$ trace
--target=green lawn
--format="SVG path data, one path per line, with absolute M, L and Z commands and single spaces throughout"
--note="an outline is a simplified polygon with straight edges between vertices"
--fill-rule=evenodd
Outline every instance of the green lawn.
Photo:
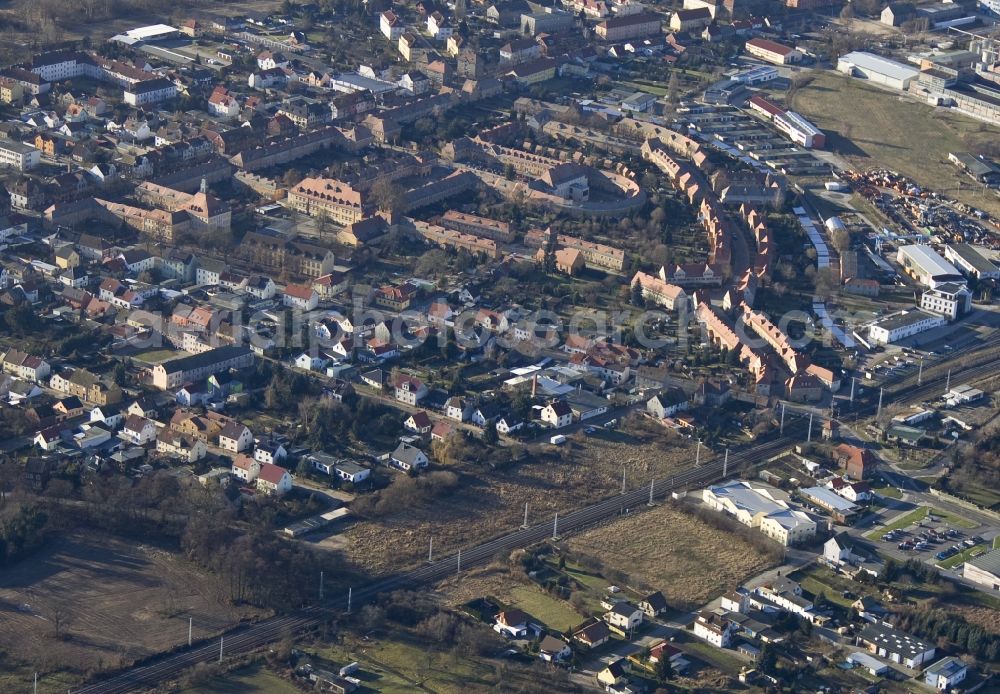
M 541 589 L 532 585 L 530 586 L 516 586 L 510 593 L 509 602 L 541 621 L 551 629 L 559 631 L 567 631 L 583 622 L 584 618 L 570 605 L 564 601 L 553 597 L 545 593 Z
M 890 486 L 886 486 L 882 487 L 874 488 L 873 491 L 881 496 L 889 498 L 898 499 L 902 499 L 902 492 L 898 488 Z
M 365 691 L 377 691 L 383 694 L 405 694 L 420 690 L 448 694 L 459 694 L 466 691 L 493 688 L 494 669 L 487 664 L 477 659 L 426 648 L 422 644 L 404 639 L 349 644 L 345 646 L 331 646 L 317 653 L 335 664 L 358 662 L 361 669 L 354 676 L 361 680 Z
M 1000 548 L 1000 535 L 999 535 L 994 538 L 992 545 L 992 549 L 996 549 Z
M 943 511 L 937 508 L 931 508 L 931 516 L 944 521 L 952 525 L 969 529 L 975 528 L 979 526 L 979 524 L 957 515 Z
M 880 528 L 871 531 L 865 535 L 868 539 L 875 540 L 879 540 L 881 536 L 893 530 L 897 530 L 906 528 L 913 524 L 925 519 L 930 511 L 930 507 L 920 507 L 900 517 L 894 521 Z
M 133 357 L 134 360 L 150 364 L 156 364 L 172 358 L 185 355 L 187 353 L 164 349 L 159 350 L 151 350 L 138 354 Z
M 980 544 L 967 549 L 945 560 L 938 562 L 938 566 L 945 569 L 949 569 L 962 563 L 973 557 L 980 555 L 988 549 L 987 544 Z
M 179 690 L 184 694 L 298 694 L 300 690 L 260 665 L 254 665 L 213 679 L 209 683 Z
M 747 665 L 746 661 L 741 660 L 733 651 L 717 648 L 706 642 L 692 636 L 690 641 L 685 642 L 681 647 L 687 653 L 701 660 L 717 667 L 730 674 L 738 674 L 743 667 Z

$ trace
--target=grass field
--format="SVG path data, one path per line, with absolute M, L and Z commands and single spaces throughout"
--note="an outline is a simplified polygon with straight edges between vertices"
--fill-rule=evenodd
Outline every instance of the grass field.
M 971 189 L 958 191 L 958 182 L 969 182 L 947 159 L 948 152 L 972 150 L 976 143 L 1000 137 L 1000 129 L 944 109 L 935 109 L 837 73 L 814 71 L 812 83 L 798 90 L 793 96 L 791 105 L 827 133 L 827 149 L 841 155 L 858 168 L 886 167 L 904 174 L 923 186 L 950 195 L 995 214 L 1000 214 L 1000 202 L 994 197 L 982 197 Z
M 362 692 L 380 692 L 384 694 L 406 694 L 416 691 L 434 692 L 441 694 L 458 694 L 468 691 L 486 691 L 495 684 L 495 670 L 488 662 L 427 648 L 427 644 L 400 638 L 389 640 L 378 639 L 361 642 L 349 636 L 341 644 L 318 649 L 307 649 L 337 664 L 359 662 L 360 669 L 354 676 L 362 681 Z
M 902 492 L 898 488 L 890 486 L 885 486 L 883 487 L 874 488 L 873 491 L 881 496 L 894 499 L 902 499 Z
M 920 507 L 898 518 L 892 522 L 886 525 L 866 533 L 866 538 L 874 540 L 879 540 L 881 536 L 893 530 L 905 529 L 911 525 L 925 519 L 930 511 L 930 507 Z
M 217 598 L 213 579 L 194 570 L 171 552 L 103 536 L 78 535 L 53 540 L 39 552 L 0 573 L 0 647 L 8 659 L 1 670 L 9 674 L 8 663 L 22 663 L 46 673 L 63 671 L 73 673 L 121 667 L 139 658 L 170 648 L 186 641 L 189 615 L 194 617 L 194 638 L 212 635 L 235 623 L 246 611 L 222 604 Z M 0 691 L 20 691 L 5 686 L 0 678 Z
M 276 675 L 260 665 L 255 665 L 215 678 L 207 683 L 192 687 L 181 689 L 179 694 L 297 694 L 302 691 L 289 682 Z
M 187 353 L 166 349 L 152 350 L 138 354 L 132 358 L 136 361 L 148 364 L 156 364 L 179 356 L 183 356 Z
M 549 628 L 559 631 L 567 631 L 583 622 L 585 617 L 581 615 L 569 604 L 545 593 L 534 585 L 525 585 L 513 588 L 508 595 L 498 597 L 505 600 L 540 620 Z
M 691 514 L 669 505 L 662 505 L 650 511 L 629 517 L 569 539 L 567 543 L 571 550 L 597 558 L 607 567 L 617 569 L 629 575 L 631 580 L 663 591 L 670 601 L 702 602 L 736 586 L 748 577 L 758 573 L 773 563 L 769 556 L 741 538 L 711 526 Z
M 539 453 L 533 461 L 507 469 L 486 471 L 477 466 L 466 468 L 461 492 L 437 499 L 433 505 L 404 509 L 379 519 L 349 526 L 339 537 L 348 558 L 365 569 L 376 572 L 395 571 L 424 562 L 431 536 L 436 554 L 454 552 L 468 544 L 472 538 L 481 541 L 517 529 L 523 522 L 524 502 L 529 504 L 529 522 L 551 521 L 555 512 L 563 513 L 620 491 L 623 468 L 630 486 L 646 485 L 651 476 L 662 479 L 688 467 L 694 457 L 694 448 L 687 439 L 668 441 L 660 431 L 639 433 L 605 432 L 588 438 L 584 445 L 572 441 L 553 454 Z M 709 460 L 703 448 L 702 461 Z
M 963 517 L 935 508 L 930 508 L 930 515 L 935 519 L 946 522 L 951 525 L 968 529 L 972 529 L 978 527 L 978 523 L 969 520 Z

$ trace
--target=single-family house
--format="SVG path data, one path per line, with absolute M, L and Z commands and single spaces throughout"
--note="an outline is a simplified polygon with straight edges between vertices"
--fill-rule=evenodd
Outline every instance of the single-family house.
M 249 456 L 240 454 L 234 457 L 233 463 L 231 469 L 233 476 L 245 482 L 250 483 L 255 481 L 259 475 L 262 464 Z
M 595 620 L 591 623 L 573 633 L 573 640 L 586 648 L 592 649 L 601 646 L 610 639 L 611 633 L 605 621 Z
M 419 411 L 412 414 L 404 421 L 403 425 L 406 430 L 422 435 L 430 432 L 433 425 L 426 411 Z
M 542 408 L 540 416 L 542 422 L 553 428 L 561 428 L 571 424 L 573 415 L 570 405 L 564 401 L 560 400 L 556 400 L 549 403 L 546 407 Z
M 120 437 L 136 445 L 143 446 L 155 440 L 157 431 L 157 428 L 154 422 L 136 415 L 129 415 L 126 419 L 123 427 L 120 433 Z
M 393 384 L 394 389 L 395 399 L 408 405 L 415 406 L 427 395 L 428 389 L 419 379 L 404 374 L 398 376 Z
M 397 447 L 390 455 L 389 460 L 392 465 L 404 471 L 409 472 L 427 467 L 429 462 L 427 456 L 418 448 L 406 443 L 400 443 Z
M 664 613 L 667 608 L 667 603 L 665 598 L 661 591 L 657 591 L 648 595 L 638 602 L 638 607 L 648 618 L 654 618 Z
M 253 444 L 253 436 L 249 428 L 242 424 L 234 420 L 229 420 L 222 429 L 219 435 L 218 442 L 219 447 L 226 451 L 233 452 L 241 452 L 249 449 Z
M 539 644 L 539 657 L 546 662 L 560 662 L 565 660 L 572 655 L 572 651 L 568 643 L 551 635 L 546 635 Z
M 256 486 L 258 490 L 269 495 L 282 496 L 292 489 L 292 480 L 288 471 L 280 466 L 265 463 L 260 465 L 260 470 L 256 480 Z
M 626 601 L 620 601 L 615 604 L 612 609 L 605 613 L 603 618 L 614 631 L 628 635 L 643 622 L 643 612 L 636 606 Z

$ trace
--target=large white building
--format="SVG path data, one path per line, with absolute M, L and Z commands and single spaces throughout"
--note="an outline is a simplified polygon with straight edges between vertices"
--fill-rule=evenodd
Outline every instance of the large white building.
M 925 331 L 946 324 L 944 316 L 934 314 L 918 309 L 913 309 L 886 316 L 871 324 L 868 333 L 870 340 L 877 344 L 890 344 Z
M 20 171 L 28 170 L 38 165 L 40 158 L 40 151 L 35 147 L 14 140 L 4 139 L 0 139 L 0 166 L 10 167 Z
M 968 579 L 993 591 L 1000 591 L 1000 549 L 995 549 L 970 559 L 964 563 L 963 576 Z
M 854 77 L 865 79 L 877 84 L 899 90 L 906 90 L 909 86 L 919 75 L 919 70 L 905 64 L 870 53 L 859 51 L 854 51 L 841 56 L 838 61 L 837 70 Z
M 939 284 L 950 283 L 965 284 L 965 279 L 956 267 L 943 258 L 929 246 L 918 244 L 901 246 L 897 250 L 897 261 L 910 276 L 925 286 L 935 289 Z
M 951 262 L 963 273 L 978 279 L 1000 279 L 1000 268 L 973 246 L 968 244 L 952 244 L 945 247 L 944 254 L 945 259 Z
M 786 111 L 773 117 L 773 123 L 776 128 L 787 135 L 791 141 L 807 149 L 813 148 L 822 149 L 825 144 L 825 133 L 798 113 L 791 111 Z
M 729 514 L 745 525 L 758 529 L 768 537 L 785 546 L 796 544 L 816 536 L 817 525 L 806 513 L 792 509 L 788 496 L 783 492 L 767 485 L 741 480 L 733 480 L 702 490 L 703 501 L 711 509 Z
M 949 320 L 953 320 L 966 313 L 971 309 L 972 294 L 964 284 L 952 283 L 943 283 L 933 289 L 929 289 L 923 292 L 921 299 L 920 307 L 924 310 L 944 316 Z

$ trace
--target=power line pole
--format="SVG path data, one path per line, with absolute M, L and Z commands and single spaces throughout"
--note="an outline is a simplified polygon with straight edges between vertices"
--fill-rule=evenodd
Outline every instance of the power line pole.
M 880 418 L 883 400 L 884 388 L 880 388 L 879 398 L 876 419 L 877 420 Z
M 193 618 L 189 616 L 189 623 L 188 644 L 189 648 L 192 644 L 193 624 Z
M 353 588 L 349 587 L 348 597 L 347 604 L 347 613 L 350 613 L 352 608 L 352 598 Z
M 430 537 L 429 544 L 428 563 L 431 563 L 433 560 L 433 537 Z
M 700 459 L 701 441 L 699 438 L 697 442 L 696 455 L 696 467 L 700 467 Z
M 785 419 L 785 412 L 786 408 L 785 403 L 782 403 L 782 408 L 780 422 L 779 435 L 783 435 L 783 431 Z
M 522 527 L 523 529 L 527 529 L 529 527 L 528 518 L 528 502 L 525 502 L 524 513 L 524 519 Z
M 808 429 L 807 438 L 807 443 L 811 442 L 811 434 L 813 422 L 813 414 L 814 413 L 810 412 Z M 832 402 L 831 407 L 832 409 Z
M 34 694 L 37 694 L 38 674 L 36 671 L 34 674 L 34 681 L 33 690 Z
M 220 637 L 220 646 L 219 659 L 219 663 L 223 663 L 224 643 L 224 637 Z
M 626 493 L 626 473 L 625 468 L 623 465 L 622 472 L 622 480 L 621 493 L 624 494 Z
M 854 397 L 855 391 L 856 377 L 852 376 L 851 379 L 851 383 L 850 402 L 853 407 Z
M 457 555 L 457 573 L 461 573 L 461 549 L 459 549 Z
M 552 539 L 554 541 L 558 539 L 558 513 L 555 513 L 554 519 L 553 530 L 553 534 Z
M 724 479 L 727 475 L 727 471 L 729 454 L 729 448 L 726 448 L 722 475 Z
M 922 383 L 922 375 L 923 361 L 923 357 L 921 357 L 919 362 L 918 375 L 918 386 L 923 384 Z
M 320 573 L 319 588 L 319 597 L 321 601 L 324 596 L 324 573 L 321 569 Z
M 945 393 L 949 392 L 950 391 L 950 387 L 951 369 L 948 370 L 946 385 Z
M 649 496 L 648 505 L 653 507 L 654 503 L 654 479 L 651 479 L 649 491 Z

